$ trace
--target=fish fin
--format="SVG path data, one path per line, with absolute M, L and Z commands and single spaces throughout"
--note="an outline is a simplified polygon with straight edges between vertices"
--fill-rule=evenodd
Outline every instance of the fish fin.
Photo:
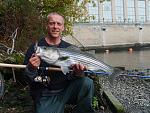
M 61 66 L 61 69 L 64 75 L 65 73 L 65 75 L 70 71 L 69 67 L 65 66 Z

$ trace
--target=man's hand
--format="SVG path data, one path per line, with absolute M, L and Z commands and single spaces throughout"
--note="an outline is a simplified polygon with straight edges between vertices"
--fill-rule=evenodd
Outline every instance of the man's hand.
M 33 54 L 29 60 L 29 64 L 31 65 L 33 69 L 35 69 L 39 67 L 41 62 L 40 57 L 35 54 Z
M 72 64 L 73 73 L 77 76 L 84 76 L 84 73 L 83 73 L 86 69 L 87 71 L 87 67 L 82 64 L 74 64 L 73 66 Z

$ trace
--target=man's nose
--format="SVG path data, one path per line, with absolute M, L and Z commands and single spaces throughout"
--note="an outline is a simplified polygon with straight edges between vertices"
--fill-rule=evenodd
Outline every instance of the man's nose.
M 54 23 L 54 27 L 57 28 L 58 26 L 58 24 L 56 23 Z

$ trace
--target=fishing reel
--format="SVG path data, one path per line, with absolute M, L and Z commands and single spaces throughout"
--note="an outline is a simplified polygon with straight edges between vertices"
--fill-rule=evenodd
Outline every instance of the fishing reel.
M 39 76 L 38 74 L 34 79 L 35 82 L 43 83 L 44 85 L 48 85 L 50 81 L 51 81 L 50 76 L 46 76 L 44 73 L 44 71 L 48 70 L 48 68 L 42 67 L 38 67 L 38 71 L 39 69 L 41 71 Z
M 49 84 L 50 80 L 51 81 L 49 76 L 45 76 L 39 75 L 40 76 L 36 76 L 34 79 L 35 82 L 39 82 L 45 84 L 45 85 Z

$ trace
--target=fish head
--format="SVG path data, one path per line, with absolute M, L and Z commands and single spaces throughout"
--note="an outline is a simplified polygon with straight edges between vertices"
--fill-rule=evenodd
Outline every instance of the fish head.
M 42 47 L 38 46 L 36 52 L 36 53 L 41 59 L 50 64 L 54 64 L 59 58 L 60 57 L 59 52 L 57 48 L 50 47 L 40 46 Z

